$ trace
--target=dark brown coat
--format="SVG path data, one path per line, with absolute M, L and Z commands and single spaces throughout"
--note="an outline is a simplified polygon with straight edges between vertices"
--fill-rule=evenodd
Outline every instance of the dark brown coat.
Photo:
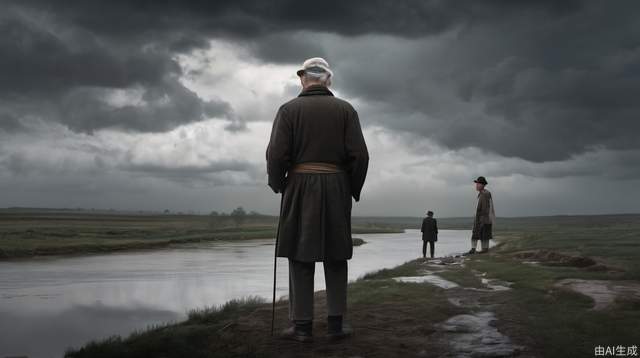
M 268 183 L 275 193 L 282 193 L 282 198 L 278 230 L 277 255 L 301 261 L 343 260 L 352 258 L 351 217 L 352 197 L 358 202 L 368 168 L 369 155 L 356 110 L 347 102 L 337 98 L 324 86 L 315 85 L 303 90 L 298 97 L 282 105 L 277 112 L 273 125 L 270 141 L 266 151 Z M 323 174 L 307 173 L 290 173 L 289 169 L 296 164 L 305 162 L 324 162 L 336 164 L 344 168 L 344 172 Z
M 437 224 L 437 220 L 431 217 L 425 217 L 423 220 L 421 229 L 422 235 L 422 241 L 430 241 L 437 242 L 438 231 Z

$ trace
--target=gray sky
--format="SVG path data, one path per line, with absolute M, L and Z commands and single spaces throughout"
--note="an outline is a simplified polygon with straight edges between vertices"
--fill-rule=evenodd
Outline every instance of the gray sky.
M 370 169 L 360 202 L 354 206 L 354 215 L 420 215 L 429 208 L 439 216 L 471 216 L 475 202 L 472 180 L 479 175 L 487 176 L 499 216 L 640 212 L 640 100 L 640 26 L 637 1 L 349 1 L 324 1 L 319 9 L 298 1 L 161 1 L 72 1 L 59 3 L 28 1 L 3 1 L 0 16 L 0 174 L 0 207 L 17 206 L 108 208 L 114 209 L 229 211 L 237 206 L 277 215 L 279 198 L 267 188 L 264 155 L 273 118 L 278 107 L 301 91 L 295 72 L 306 57 L 325 56 L 334 70 L 333 93 L 351 102 L 359 113 L 371 155 Z

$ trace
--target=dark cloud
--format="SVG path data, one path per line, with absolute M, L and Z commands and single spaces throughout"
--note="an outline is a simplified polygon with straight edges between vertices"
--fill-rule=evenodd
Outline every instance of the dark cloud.
M 174 128 L 179 125 L 202 120 L 207 118 L 224 116 L 232 113 L 228 103 L 216 101 L 204 101 L 193 92 L 186 88 L 175 79 L 169 79 L 158 86 L 144 88 L 139 104 L 127 104 L 120 107 L 115 107 L 111 104 L 105 103 L 101 98 L 101 90 L 94 88 L 78 88 L 71 91 L 58 103 L 58 112 L 56 116 L 60 122 L 67 124 L 73 130 L 87 132 L 103 128 L 114 128 L 131 129 L 144 132 L 166 131 Z
M 10 113 L 8 113 L 0 109 L 0 131 L 5 131 L 12 132 L 23 128 L 22 123 Z
M 184 1 L 172 0 L 159 2 L 80 0 L 53 5 L 45 1 L 11 1 L 22 9 L 33 9 L 50 13 L 68 23 L 110 40 L 143 43 L 153 40 L 167 44 L 171 49 L 180 50 L 203 46 L 208 35 L 241 38 L 256 38 L 270 33 L 304 30 L 330 32 L 348 36 L 372 33 L 381 33 L 401 36 L 420 37 L 430 33 L 438 33 L 462 21 L 470 21 L 470 17 L 501 15 L 519 7 L 538 8 L 553 12 L 564 12 L 575 7 L 577 1 L 566 1 L 562 4 L 552 1 L 490 1 L 491 6 L 478 6 L 473 0 L 454 3 L 436 0 L 426 1 L 418 0 L 402 1 L 391 3 L 383 0 L 346 2 L 337 0 L 325 1 L 318 7 L 292 0 L 260 1 Z
M 167 77 L 165 81 L 153 86 L 138 86 L 127 89 L 121 96 L 123 103 L 117 103 L 119 99 L 108 99 L 113 97 L 110 89 L 102 87 L 75 87 L 60 93 L 54 93 L 36 100 L 32 98 L 18 97 L 10 101 L 1 101 L 4 113 L 0 113 L 0 128 L 11 132 L 25 127 L 18 118 L 27 117 L 58 122 L 77 132 L 92 133 L 96 130 L 107 128 L 145 132 L 160 132 L 170 130 L 180 125 L 215 117 L 234 117 L 231 108 L 227 102 L 212 100 L 204 100 L 195 93 L 183 86 L 177 79 Z
M 640 90 L 640 29 L 633 14 L 640 9 L 640 4 L 633 2 L 616 3 L 586 2 L 581 7 L 553 14 L 534 11 L 511 12 L 511 16 L 472 24 L 429 39 L 405 42 L 393 38 L 361 39 L 370 45 L 349 44 L 331 48 L 329 55 L 334 58 L 336 81 L 349 97 L 359 97 L 374 107 L 363 117 L 388 128 L 419 134 L 453 149 L 476 147 L 510 157 L 517 157 L 536 162 L 564 160 L 578 154 L 599 148 L 627 150 L 640 148 L 635 134 L 640 130 L 640 106 L 635 97 Z M 394 54 L 386 56 L 375 51 Z
M 46 14 L 23 12 L 13 9 L 0 16 L 0 31 L 4 34 L 0 39 L 0 69 L 3 80 L 0 84 L 0 95 L 7 96 L 29 95 L 33 96 L 46 95 L 78 86 L 97 86 L 109 88 L 123 88 L 136 84 L 154 84 L 169 74 L 180 74 L 179 66 L 160 51 L 150 49 L 146 51 L 121 44 L 105 43 L 94 34 L 63 24 L 58 24 Z
M 245 171 L 251 169 L 252 165 L 248 162 L 233 160 L 222 160 L 224 161 L 215 162 L 204 165 L 176 165 L 172 166 L 168 165 L 161 165 L 156 163 L 148 164 L 138 164 L 129 162 L 128 164 L 121 166 L 121 169 L 134 172 L 161 174 L 163 176 L 168 176 L 172 177 L 179 176 L 185 176 L 190 177 L 194 175 L 206 174 L 210 174 L 228 171 Z
M 9 130 L 17 128 L 19 118 L 33 116 L 59 121 L 78 131 L 87 132 L 110 127 L 139 131 L 164 131 L 211 116 L 226 116 L 233 121 L 228 130 L 245 128 L 225 103 L 204 101 L 177 82 L 182 73 L 174 55 L 206 47 L 210 38 L 224 38 L 248 46 L 258 58 L 268 62 L 297 63 L 309 55 L 327 56 L 336 69 L 336 84 L 348 97 L 361 99 L 373 109 L 363 122 L 376 122 L 390 129 L 417 133 L 453 149 L 476 147 L 510 157 L 517 157 L 536 162 L 563 160 L 599 147 L 623 150 L 636 149 L 639 111 L 635 95 L 640 89 L 640 29 L 634 16 L 640 5 L 633 1 L 611 2 L 586 1 L 382 1 L 328 1 L 317 7 L 297 1 L 172 1 L 150 2 L 128 1 L 73 1 L 58 3 L 35 1 L 6 1 L 4 14 L 0 16 L 0 78 L 0 103 L 11 103 L 0 116 L 13 118 L 0 127 Z M 103 101 L 104 89 L 142 89 L 146 100 L 142 104 L 119 106 Z
M 181 69 L 175 60 L 173 49 L 186 46 L 184 40 L 176 37 L 172 43 L 155 42 L 154 38 L 117 41 L 74 25 L 47 6 L 42 6 L 37 9 L 12 5 L 0 17 L 0 30 L 3 34 L 0 41 L 0 80 L 1 127 L 5 130 L 14 130 L 20 127 L 19 119 L 28 117 L 56 121 L 67 125 L 73 130 L 90 133 L 97 129 L 108 128 L 148 132 L 167 131 L 179 125 L 215 116 L 220 117 L 232 116 L 229 105 L 221 101 L 205 101 L 179 83 Z M 140 103 L 119 105 L 104 101 L 115 90 L 141 91 L 142 95 Z

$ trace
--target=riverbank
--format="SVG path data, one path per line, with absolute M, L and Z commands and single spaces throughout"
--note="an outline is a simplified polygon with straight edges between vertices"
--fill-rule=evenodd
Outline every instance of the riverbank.
M 229 303 L 221 308 L 194 310 L 186 321 L 153 328 L 124 338 L 116 337 L 89 344 L 80 350 L 67 352 L 67 357 L 135 357 L 152 356 L 175 357 L 298 357 L 324 356 L 345 357 L 357 356 L 368 357 L 493 356 L 547 357 L 593 356 L 595 347 L 639 346 L 640 340 L 640 287 L 640 251 L 637 245 L 640 234 L 640 216 L 626 216 L 616 220 L 606 219 L 561 224 L 551 220 L 541 221 L 535 225 L 496 232 L 497 246 L 488 254 L 433 260 L 414 260 L 398 267 L 370 274 L 349 285 L 349 319 L 357 334 L 347 341 L 331 344 L 324 339 L 325 323 L 324 293 L 316 294 L 315 342 L 307 346 L 273 339 L 269 336 L 271 305 L 256 298 Z M 277 303 L 277 332 L 287 326 L 287 301 Z
M 270 216 L 260 215 L 248 215 L 239 221 L 228 216 L 182 215 L 149 215 L 99 214 L 68 212 L 15 212 L 0 212 L 0 260 L 31 258 L 36 256 L 100 254 L 136 250 L 155 249 L 196 242 L 274 238 L 276 233 L 276 219 Z M 353 227 L 353 234 L 403 232 L 399 228 L 383 225 L 367 224 Z

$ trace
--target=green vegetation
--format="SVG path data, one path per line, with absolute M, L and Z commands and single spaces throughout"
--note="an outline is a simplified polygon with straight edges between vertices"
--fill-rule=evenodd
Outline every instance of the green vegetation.
M 626 346 L 637 345 L 640 338 L 640 312 L 637 301 L 633 304 L 621 297 L 614 306 L 602 311 L 591 310 L 593 303 L 589 297 L 576 292 L 554 287 L 554 283 L 564 278 L 606 279 L 607 274 L 610 279 L 621 278 L 604 273 L 595 273 L 572 267 L 553 267 L 526 264 L 509 257 L 493 255 L 485 259 L 475 258 L 468 263 L 467 268 L 487 273 L 488 277 L 513 282 L 512 290 L 502 292 L 498 298 L 503 304 L 495 306 L 495 312 L 499 322 L 517 322 L 518 332 L 514 334 L 543 357 L 564 357 L 593 355 L 595 345 Z
M 205 241 L 275 238 L 278 217 L 263 215 L 253 212 L 246 213 L 240 206 L 229 214 L 212 213 L 208 215 L 140 214 L 128 213 L 95 213 L 87 211 L 51 210 L 0 210 L 0 259 L 28 257 L 39 255 L 60 255 L 98 253 L 127 250 L 160 248 L 172 245 Z M 398 228 L 371 225 L 363 226 L 353 225 L 352 233 L 399 232 Z
M 243 299 L 231 301 L 219 307 L 211 307 L 190 312 L 186 321 L 180 323 L 153 327 L 145 331 L 137 332 L 124 339 L 118 336 L 112 336 L 100 342 L 92 342 L 77 351 L 68 351 L 64 357 L 120 358 L 131 357 L 262 357 L 257 347 L 245 343 L 241 352 L 227 351 L 228 345 L 232 343 L 237 345 L 244 341 L 250 343 L 252 339 L 243 336 L 229 337 L 224 331 L 232 325 L 237 317 L 251 312 L 264 305 L 264 300 L 257 298 L 251 297 Z
M 623 269 L 625 273 L 616 278 L 640 280 L 640 215 L 604 215 L 602 216 L 561 216 L 514 219 L 501 219 L 497 225 L 496 238 L 504 245 L 500 248 L 502 253 L 512 253 L 525 250 L 545 249 L 571 255 L 580 255 L 590 257 L 606 265 Z M 596 273 L 592 273 L 589 277 L 601 277 Z
M 501 292 L 500 301 L 506 303 L 496 306 L 497 317 L 504 322 L 517 322 L 516 330 L 524 342 L 533 347 L 543 357 L 593 356 L 595 346 L 639 345 L 640 339 L 640 317 L 639 302 L 628 297 L 618 297 L 613 306 L 603 310 L 592 310 L 593 299 L 579 293 L 554 286 L 559 280 L 568 278 L 592 280 L 608 280 L 620 282 L 627 280 L 640 280 L 640 215 L 619 215 L 611 216 L 558 217 L 520 219 L 507 222 L 495 236 L 501 244 L 496 254 L 475 256 L 467 263 L 465 271 L 475 270 L 486 273 L 487 277 L 512 282 L 513 290 Z M 522 251 L 540 249 L 570 255 L 591 257 L 596 260 L 600 269 L 595 270 L 590 267 L 558 266 L 526 263 L 516 255 Z

